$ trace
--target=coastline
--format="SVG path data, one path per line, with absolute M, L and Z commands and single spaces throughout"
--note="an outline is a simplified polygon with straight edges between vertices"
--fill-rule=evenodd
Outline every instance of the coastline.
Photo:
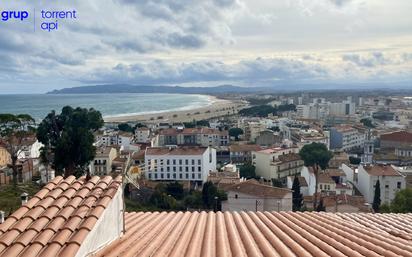
M 214 96 L 209 96 L 210 105 L 200 107 L 196 107 L 189 109 L 183 110 L 165 111 L 153 112 L 151 113 L 135 114 L 118 116 L 104 117 L 104 121 L 110 123 L 133 122 L 158 123 L 161 122 L 189 122 L 195 120 L 199 120 L 215 118 L 224 116 L 228 114 L 232 114 L 237 112 L 248 104 L 244 103 L 246 102 L 239 101 L 220 99 Z

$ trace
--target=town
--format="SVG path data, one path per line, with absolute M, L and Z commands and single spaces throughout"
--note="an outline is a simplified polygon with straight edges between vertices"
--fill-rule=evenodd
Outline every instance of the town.
M 133 224 L 142 218 L 158 220 L 157 212 L 174 214 L 161 222 L 167 231 L 172 229 L 171 224 L 181 227 L 177 219 L 190 219 L 180 211 L 187 211 L 193 215 L 206 212 L 216 213 L 216 222 L 222 222 L 220 213 L 248 213 L 244 219 L 256 219 L 250 212 L 275 212 L 276 219 L 286 219 L 303 229 L 307 226 L 316 227 L 325 223 L 338 229 L 340 225 L 322 215 L 317 218 L 309 213 L 342 213 L 346 219 L 366 219 L 368 213 L 406 213 L 412 211 L 412 99 L 399 95 L 386 95 L 342 93 L 338 95 L 315 92 L 304 92 L 289 94 L 234 94 L 221 96 L 228 100 L 241 101 L 244 105 L 237 111 L 217 112 L 215 117 L 187 122 L 150 119 L 142 121 L 118 122 L 104 122 L 100 113 L 92 109 L 66 107 L 60 112 L 52 112 L 37 125 L 29 115 L 0 114 L 0 224 L 0 252 L 7 255 L 14 243 L 3 243 L 4 237 L 17 229 L 19 222 L 32 212 L 39 218 L 40 212 L 48 212 L 54 201 L 65 199 L 58 208 L 66 208 L 70 202 L 74 213 L 83 199 L 90 202 L 86 207 L 95 212 L 100 205 L 99 214 L 85 217 L 79 214 L 78 219 L 95 224 L 105 208 L 111 208 L 111 214 L 104 214 L 102 224 L 113 222 L 108 219 L 122 213 L 124 217 L 101 242 L 112 241 L 124 232 L 123 224 L 135 231 Z M 45 256 L 55 256 L 60 251 L 70 251 L 70 240 L 65 249 L 55 248 L 48 244 Z M 90 247 L 85 249 L 78 243 L 74 248 L 86 256 L 92 251 Z M 161 227 L 146 222 L 140 226 L 157 231 Z M 406 233 L 398 219 L 397 233 Z M 308 213 L 298 217 L 287 213 Z M 314 221 L 316 226 L 300 224 Z M 144 212 L 153 213 L 153 217 L 145 216 Z M 96 256 L 107 256 L 105 250 Z M 207 219 L 202 213 L 197 219 Z M 312 218 L 320 219 L 317 224 Z M 389 222 L 385 219 L 375 222 Z M 130 241 L 134 236 L 123 240 Z
M 201 209 L 213 206 L 221 210 L 241 211 L 302 210 L 319 209 L 336 212 L 366 212 L 377 211 L 382 208 L 388 210 L 398 192 L 409 187 L 412 182 L 412 134 L 410 130 L 412 123 L 411 100 L 400 96 L 366 97 L 349 95 L 333 102 L 326 98 L 313 96 L 309 92 L 293 96 L 256 95 L 244 97 L 248 105 L 237 113 L 228 113 L 223 116 L 204 120 L 188 122 L 155 122 L 106 123 L 93 132 L 95 153 L 87 165 L 87 169 L 91 176 L 125 175 L 127 201 L 131 208 L 168 209 L 174 210 Z M 7 142 L 3 140 L 0 150 L 0 185 L 13 184 L 12 159 L 17 157 L 17 183 L 35 182 L 45 184 L 59 174 L 52 162 L 48 164 L 41 157 L 42 144 L 33 133 L 22 139 L 19 149 L 10 154 Z M 314 143 L 324 147 L 329 156 L 323 167 L 316 167 L 302 155 L 302 149 Z M 205 184 L 215 187 L 215 193 L 208 197 L 217 203 L 203 202 L 201 196 L 202 189 Z M 375 199 L 377 182 L 380 186 L 379 197 Z M 296 186 L 300 194 L 296 195 Z

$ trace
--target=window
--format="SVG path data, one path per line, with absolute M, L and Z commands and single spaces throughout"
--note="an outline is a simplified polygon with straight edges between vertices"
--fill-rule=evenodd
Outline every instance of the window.
M 198 174 L 198 179 L 201 179 L 201 174 Z
M 187 173 L 185 177 L 186 177 L 187 180 L 189 177 L 189 175 Z
M 166 161 L 167 165 L 171 164 L 170 163 L 170 160 L 169 159 Z
M 179 170 L 181 173 L 182 171 L 182 167 L 180 165 Z
M 185 167 L 185 171 L 188 172 L 189 171 L 189 167 Z
M 389 185 L 387 184 L 386 183 L 385 188 L 389 188 Z
M 174 172 L 173 177 L 175 180 L 176 178 L 176 174 Z
M 182 160 L 179 160 L 179 165 L 182 165 L 183 161 L 182 163 Z
M 192 179 L 195 179 L 195 174 L 192 173 Z
M 170 175 L 171 174 L 167 173 L 167 179 L 170 179 Z
M 164 178 L 164 174 L 162 174 L 164 173 L 160 174 L 160 178 L 163 179 Z
M 179 178 L 182 179 L 182 174 L 179 174 Z
M 238 199 L 238 195 L 236 193 L 235 195 L 235 199 Z
M 201 160 L 199 158 L 198 163 L 198 165 L 201 165 Z
M 173 172 L 176 172 L 176 168 L 177 167 L 173 166 Z
M 185 165 L 188 165 L 189 164 L 189 160 L 187 158 L 185 161 Z
M 195 170 L 195 167 L 192 166 L 192 172 L 196 171 Z
M 201 172 L 201 167 L 198 167 L 198 172 Z
M 401 189 L 401 182 L 397 182 L 397 188 L 400 189 Z
M 195 161 L 196 160 L 192 159 L 192 165 L 195 165 Z
M 156 180 L 157 178 L 157 174 L 155 172 L 154 177 Z
M 173 160 L 173 165 L 176 165 L 176 160 Z

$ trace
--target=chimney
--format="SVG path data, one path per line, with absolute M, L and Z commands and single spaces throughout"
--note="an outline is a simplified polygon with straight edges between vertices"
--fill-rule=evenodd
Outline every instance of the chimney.
M 28 194 L 25 192 L 20 195 L 21 199 L 21 201 L 22 205 L 26 204 L 28 201 Z
M 5 219 L 5 212 L 4 211 L 0 211 L 0 224 L 4 223 Z

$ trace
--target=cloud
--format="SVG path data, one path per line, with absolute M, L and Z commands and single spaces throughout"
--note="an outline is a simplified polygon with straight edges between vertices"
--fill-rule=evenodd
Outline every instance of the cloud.
M 412 2 L 407 0 L 394 1 L 374 0 L 282 0 L 278 1 L 254 0 L 100 0 L 43 1 L 41 5 L 32 0 L 2 1 L 2 9 L 39 9 L 43 8 L 68 10 L 77 9 L 79 19 L 75 21 L 61 21 L 59 31 L 51 33 L 39 31 L 33 32 L 32 23 L 0 23 L 0 93 L 26 90 L 32 86 L 45 91 L 64 86 L 97 83 L 125 83 L 157 85 L 203 83 L 208 84 L 218 84 L 226 82 L 248 86 L 302 83 L 317 83 L 367 81 L 379 79 L 389 81 L 412 80 L 411 28 L 412 18 L 408 12 L 412 7 Z
M 394 64 L 395 62 L 396 61 L 385 57 L 383 53 L 381 52 L 372 52 L 374 53 L 369 53 L 365 55 L 355 54 L 346 54 L 341 57 L 345 61 L 351 62 L 359 66 L 366 67 L 374 67 L 378 66 Z

